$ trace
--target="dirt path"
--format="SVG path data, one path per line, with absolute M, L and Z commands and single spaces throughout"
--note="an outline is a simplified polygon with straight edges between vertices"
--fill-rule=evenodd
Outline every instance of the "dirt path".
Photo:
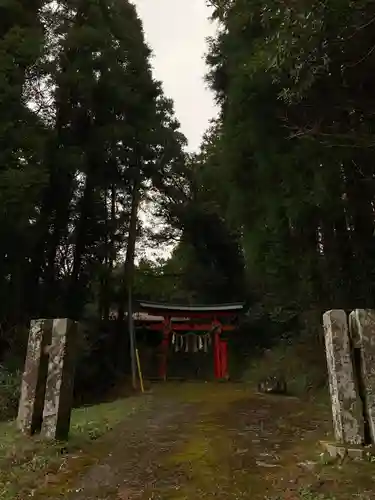
M 310 492 L 340 492 L 340 482 L 345 481 L 345 495 L 336 498 L 350 498 L 351 492 L 358 493 L 358 484 L 347 475 L 342 477 L 342 469 L 330 468 L 325 470 L 320 463 L 313 464 L 310 459 L 318 459 L 317 441 L 325 436 L 330 428 L 330 416 L 326 409 L 292 398 L 254 395 L 243 385 L 181 384 L 156 389 L 144 409 L 93 445 L 88 462 L 81 456 L 71 458 L 67 466 L 45 489 L 38 492 L 37 499 L 98 500 L 192 500 L 217 498 L 223 500 L 247 499 L 256 500 L 318 498 L 327 497 L 302 496 L 301 487 L 308 487 Z M 375 484 L 366 471 L 366 481 L 361 483 L 362 489 L 375 491 Z

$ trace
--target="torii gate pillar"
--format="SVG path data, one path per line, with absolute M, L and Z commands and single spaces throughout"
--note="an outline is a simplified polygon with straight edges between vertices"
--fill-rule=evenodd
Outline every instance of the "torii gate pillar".
M 214 373 L 215 379 L 225 379 L 229 378 L 228 367 L 228 350 L 227 341 L 221 338 L 222 330 L 222 326 L 220 322 L 215 318 L 212 324 L 212 327 L 214 331 Z

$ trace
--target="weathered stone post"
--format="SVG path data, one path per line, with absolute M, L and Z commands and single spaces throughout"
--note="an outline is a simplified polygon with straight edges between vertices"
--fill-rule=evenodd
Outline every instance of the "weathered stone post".
M 67 319 L 53 319 L 52 341 L 49 351 L 49 364 L 45 398 L 43 416 L 42 435 L 48 439 L 55 439 L 64 440 L 68 438 L 73 398 L 74 379 L 77 344 L 77 323 Z
M 52 326 L 52 320 L 41 319 L 31 320 L 27 353 L 21 388 L 21 393 L 18 412 L 17 425 L 22 432 L 30 435 L 40 431 L 42 422 L 42 417 L 44 404 L 45 390 L 48 366 L 48 357 L 45 353 L 46 346 L 51 342 Z
M 353 341 L 356 347 L 360 349 L 360 361 L 358 369 L 358 375 L 361 388 L 364 408 L 363 414 L 367 421 L 369 431 L 372 444 L 375 444 L 375 311 L 367 309 L 357 309 L 350 314 L 350 322 L 352 333 Z
M 341 310 L 332 310 L 325 313 L 323 317 L 323 322 L 325 333 L 325 340 L 329 380 L 329 385 L 331 397 L 334 432 L 335 438 L 338 444 L 360 445 L 363 441 L 363 421 L 361 409 L 361 404 L 355 381 L 355 377 L 353 368 L 351 346 L 348 329 L 348 323 L 345 311 Z

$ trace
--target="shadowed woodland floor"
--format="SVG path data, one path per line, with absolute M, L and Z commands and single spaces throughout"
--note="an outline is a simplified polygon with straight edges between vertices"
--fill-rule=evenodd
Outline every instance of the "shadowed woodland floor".
M 254 395 L 247 386 L 234 384 L 166 384 L 166 386 L 154 388 L 152 394 L 146 396 L 146 403 L 138 413 L 128 418 L 113 431 L 94 443 L 90 451 L 71 457 L 58 473 L 48 478 L 33 494 L 33 498 L 44 499 L 65 498 L 69 500 L 111 500 L 154 499 L 193 500 L 202 498 L 239 499 L 334 499 L 354 498 L 369 499 L 375 488 L 375 467 L 370 464 L 325 464 L 319 458 L 318 440 L 328 436 L 331 427 L 330 416 L 327 406 L 290 397 Z

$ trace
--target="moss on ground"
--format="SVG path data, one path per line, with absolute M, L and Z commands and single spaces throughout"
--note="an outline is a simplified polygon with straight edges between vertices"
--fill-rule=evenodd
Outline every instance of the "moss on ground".
M 142 406 L 145 400 L 138 398 L 130 398 L 108 403 L 73 410 L 70 437 L 68 443 L 47 443 L 38 438 L 28 438 L 21 435 L 17 430 L 14 422 L 0 424 L 0 500 L 22 499 L 35 496 L 35 492 L 45 487 L 52 490 L 54 486 L 56 473 L 64 473 L 65 481 L 75 481 L 75 472 L 80 471 L 94 463 L 98 458 L 93 452 L 92 443 L 112 429 L 126 418 L 130 416 Z
M 369 463 L 327 463 L 322 459 L 318 441 L 330 434 L 331 422 L 330 408 L 324 399 L 305 401 L 293 398 L 254 395 L 245 384 L 225 387 L 221 386 L 204 391 L 203 387 L 190 387 L 186 393 L 188 398 L 199 404 L 199 412 L 195 420 L 181 423 L 180 429 L 181 437 L 173 452 L 165 456 L 163 464 L 169 472 L 170 477 L 179 477 L 178 481 L 167 482 L 164 476 L 159 488 L 157 477 L 151 489 L 146 490 L 142 499 L 177 500 L 186 500 L 218 498 L 228 500 L 245 498 L 255 500 L 346 500 L 353 498 L 368 500 L 373 497 L 375 467 Z
M 369 462 L 355 463 L 351 462 L 335 463 L 325 461 L 317 442 L 329 438 L 331 423 L 330 408 L 325 402 L 288 397 L 256 395 L 246 384 L 168 384 L 153 388 L 153 397 L 133 398 L 73 412 L 72 438 L 67 446 L 51 445 L 22 438 L 16 433 L 13 425 L 8 424 L 0 428 L 0 498 L 5 500 L 34 498 L 38 499 L 93 500 L 99 498 L 110 500 L 190 500 L 219 498 L 223 500 L 249 499 L 256 500 L 369 500 L 375 496 L 375 465 Z

